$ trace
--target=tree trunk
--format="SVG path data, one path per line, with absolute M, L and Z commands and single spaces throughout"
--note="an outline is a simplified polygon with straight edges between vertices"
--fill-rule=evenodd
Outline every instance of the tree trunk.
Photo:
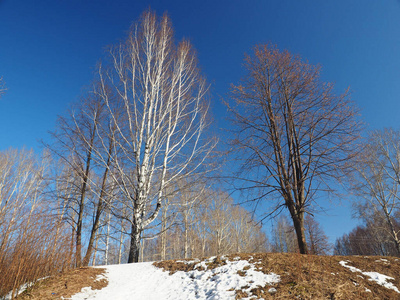
M 121 224 L 121 230 L 119 242 L 118 260 L 118 264 L 121 264 L 122 253 L 123 239 L 123 227 Z M 122 224 L 122 221 L 121 222 Z
M 75 265 L 76 267 L 80 267 L 82 263 L 81 254 L 82 249 L 81 251 L 82 246 L 81 243 L 82 237 L 81 239 L 82 233 L 82 226 L 83 212 L 83 208 L 84 206 L 82 202 L 79 205 L 79 210 L 77 226 L 76 231 L 76 238 L 75 261 Z
M 93 250 L 93 246 L 95 238 L 97 234 L 100 222 L 100 218 L 103 210 L 104 204 L 104 197 L 106 186 L 107 178 L 111 163 L 111 157 L 114 143 L 113 139 L 110 139 L 109 147 L 107 154 L 107 160 L 105 168 L 103 175 L 101 189 L 97 205 L 95 220 L 92 226 L 90 237 L 86 254 L 83 260 L 83 265 L 88 266 Z
M 391 231 L 391 235 L 396 247 L 397 253 L 399 256 L 400 254 L 400 241 L 398 237 L 398 234 L 395 229 L 394 225 L 390 216 L 388 212 L 387 213 L 387 209 L 385 206 L 385 214 Z
M 92 265 L 95 266 L 96 264 L 96 255 L 98 247 L 99 235 L 96 235 L 96 240 L 94 250 L 95 250 L 94 252 Z
M 305 237 L 304 228 L 304 213 L 300 213 L 296 214 L 292 217 L 297 239 L 300 254 L 308 254 L 308 249 Z
M 188 229 L 188 225 L 187 214 L 185 214 L 184 229 L 184 258 L 187 259 L 188 257 L 189 244 Z
M 162 216 L 161 233 L 161 251 L 160 255 L 161 260 L 166 260 L 166 256 L 167 240 L 166 242 L 167 237 L 166 234 L 167 234 L 166 230 L 167 226 L 166 221 L 167 223 L 167 214 L 168 204 L 166 204 L 162 212 Z
M 110 231 L 111 213 L 109 209 L 108 215 L 107 226 L 106 243 L 105 260 L 105 265 L 108 265 L 109 257 L 109 249 Z
M 80 267 L 82 264 L 82 255 L 81 251 L 82 245 L 82 235 L 83 217 L 83 213 L 85 205 L 85 200 L 88 182 L 92 157 L 93 146 L 94 140 L 94 135 L 95 129 L 93 129 L 93 133 L 90 142 L 90 144 L 86 160 L 86 167 L 85 172 L 82 177 L 83 182 L 81 187 L 79 204 L 78 217 L 76 231 L 76 267 Z
M 131 235 L 130 233 L 131 239 L 129 253 L 128 259 L 128 263 L 134 263 L 139 262 L 140 245 L 141 237 L 141 232 L 136 223 L 136 222 L 135 218 L 131 228 Z

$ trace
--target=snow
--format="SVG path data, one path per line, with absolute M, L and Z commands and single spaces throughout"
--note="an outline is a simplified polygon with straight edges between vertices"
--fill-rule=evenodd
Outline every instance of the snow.
M 91 299 L 103 300 L 116 299 L 135 299 L 158 300 L 162 299 L 167 300 L 171 299 L 178 300 L 210 299 L 221 300 L 235 299 L 235 289 L 241 289 L 248 292 L 252 289 L 261 286 L 272 285 L 280 281 L 280 276 L 273 273 L 265 274 L 257 270 L 254 265 L 245 260 L 236 260 L 232 261 L 226 261 L 227 264 L 213 269 L 207 270 L 207 261 L 200 262 L 195 266 L 196 270 L 185 272 L 179 271 L 171 275 L 167 272 L 154 266 L 151 262 L 120 265 L 101 266 L 106 269 L 105 277 L 109 280 L 109 285 L 100 290 L 93 290 L 90 288 L 83 288 L 80 293 L 73 295 L 70 299 L 76 300 Z M 244 272 L 246 276 L 239 276 L 238 271 Z M 250 297 L 242 299 L 256 299 Z M 201 270 L 202 266 L 206 270 Z
M 20 286 L 19 287 L 15 296 L 17 296 L 22 293 L 27 289 L 35 284 L 35 282 L 29 282 L 31 283 L 26 283 Z M 7 295 L 0 299 L 6 300 L 10 300 L 13 299 L 12 296 L 12 291 L 10 291 Z M 40 281 L 49 277 L 47 275 L 46 277 L 40 278 L 36 281 Z
M 394 280 L 394 278 L 381 274 L 377 272 L 364 272 L 361 270 L 357 268 L 350 266 L 346 265 L 350 262 L 348 261 L 340 261 L 339 264 L 349 269 L 353 272 L 358 272 L 371 278 L 369 280 L 373 281 L 380 285 L 393 290 L 397 292 L 398 293 L 400 293 L 399 289 L 390 282 L 387 281 L 390 280 Z
M 28 288 L 34 284 L 32 283 L 27 283 L 25 284 L 24 284 L 19 287 L 15 296 L 17 296 L 23 292 Z M 5 297 L 4 295 L 4 300 L 9 300 L 13 299 L 12 296 L 12 291 L 10 291 Z

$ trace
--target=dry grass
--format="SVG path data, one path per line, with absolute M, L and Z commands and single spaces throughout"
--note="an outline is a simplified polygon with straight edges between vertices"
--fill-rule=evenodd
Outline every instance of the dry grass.
M 395 286 L 400 287 L 400 259 L 392 257 L 332 256 L 318 256 L 293 254 L 258 253 L 254 254 L 236 254 L 225 257 L 217 257 L 211 261 L 207 260 L 206 265 L 209 270 L 225 264 L 227 259 L 232 260 L 238 257 L 254 264 L 259 271 L 278 274 L 281 278 L 280 282 L 272 286 L 268 285 L 251 290 L 251 294 L 261 299 L 328 299 L 332 300 L 347 299 L 400 299 L 400 295 L 394 291 L 369 280 L 369 278 L 357 272 L 352 272 L 338 263 L 343 260 L 349 261 L 348 265 L 360 269 L 364 272 L 377 272 L 395 278 L 392 282 Z M 67 298 L 80 291 L 83 287 L 90 286 L 94 289 L 100 289 L 108 284 L 106 280 L 95 281 L 96 276 L 103 273 L 105 269 L 81 268 L 41 281 L 16 299 L 54 299 Z M 170 260 L 153 263 L 154 265 L 173 274 L 177 271 L 188 271 L 193 270 L 198 261 L 189 260 L 185 262 L 181 260 L 177 261 Z M 244 291 L 246 287 L 236 287 L 236 300 L 250 296 Z M 247 266 L 243 270 L 239 271 L 241 276 L 246 276 Z M 267 291 L 272 287 L 278 291 L 272 295 Z
M 365 272 L 377 272 L 395 278 L 392 282 L 395 286 L 400 287 L 400 259 L 389 257 L 365 257 L 353 256 L 349 257 L 331 256 L 321 256 L 290 254 L 266 253 L 256 254 L 237 254 L 228 256 L 229 260 L 239 257 L 255 264 L 258 270 L 267 273 L 275 273 L 281 276 L 281 281 L 273 286 L 278 291 L 273 295 L 267 292 L 272 286 L 261 287 L 251 290 L 252 294 L 262 299 L 329 299 L 333 300 L 346 299 L 400 299 L 400 295 L 394 291 L 379 285 L 360 273 L 352 272 L 338 263 L 343 260 L 351 261 L 348 265 L 353 266 Z M 180 262 L 169 261 L 155 263 L 155 265 L 173 273 L 180 270 L 185 271 L 192 270 L 195 264 L 187 264 Z M 247 287 L 239 287 L 236 291 L 236 300 L 249 296 L 243 291 Z M 208 265 L 209 270 L 226 263 L 222 258 L 216 258 L 213 264 Z M 240 275 L 244 275 L 246 270 L 243 270 Z
M 80 292 L 83 287 L 90 287 L 94 290 L 100 289 L 107 286 L 108 282 L 106 279 L 95 280 L 97 276 L 103 274 L 105 270 L 100 268 L 80 268 L 55 276 L 39 281 L 33 286 L 18 296 L 16 299 L 20 299 L 25 300 L 29 299 L 36 300 L 40 300 L 61 299 L 61 297 L 68 298 L 77 293 Z

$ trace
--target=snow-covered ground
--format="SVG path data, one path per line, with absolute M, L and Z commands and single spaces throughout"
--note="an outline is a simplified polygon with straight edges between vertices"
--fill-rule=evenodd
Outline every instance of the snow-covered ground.
M 106 272 L 105 276 L 109 282 L 108 286 L 100 290 L 93 290 L 90 288 L 83 288 L 81 292 L 72 296 L 71 299 L 75 300 L 92 299 L 116 300 L 121 299 L 171 300 L 214 299 L 235 299 L 235 290 L 249 291 L 258 286 L 271 285 L 271 293 L 274 291 L 272 286 L 280 280 L 279 275 L 273 274 L 265 274 L 256 270 L 255 266 L 247 261 L 238 259 L 231 261 L 227 261 L 227 264 L 213 269 L 208 270 L 205 262 L 198 263 L 193 271 L 184 272 L 179 271 L 171 275 L 167 272 L 154 266 L 151 262 L 131 264 L 105 266 Z M 250 297 L 242 299 L 255 299 Z M 246 276 L 242 276 L 244 271 Z

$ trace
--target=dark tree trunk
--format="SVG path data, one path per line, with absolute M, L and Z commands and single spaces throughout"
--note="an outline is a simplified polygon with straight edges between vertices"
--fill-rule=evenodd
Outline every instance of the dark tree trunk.
M 99 227 L 100 219 L 102 213 L 104 208 L 104 200 L 103 200 L 105 192 L 108 173 L 111 161 L 111 156 L 113 143 L 111 141 L 109 146 L 107 162 L 104 172 L 102 180 L 102 184 L 96 211 L 95 219 L 92 226 L 90 237 L 86 254 L 83 260 L 83 264 L 84 266 L 88 266 L 93 250 L 94 241 Z
M 82 256 L 81 252 L 82 244 L 81 240 L 82 240 L 83 213 L 85 205 L 85 200 L 87 188 L 87 184 L 89 176 L 91 160 L 93 141 L 93 137 L 91 141 L 91 146 L 89 150 L 86 162 L 86 167 L 85 172 L 83 175 L 83 181 L 80 193 L 78 216 L 76 231 L 76 267 L 80 267 L 82 264 Z
M 300 254 L 308 254 L 308 249 L 305 236 L 304 227 L 304 213 L 299 213 L 296 217 L 292 217 L 297 239 Z
M 90 142 L 86 159 L 86 167 L 85 171 L 82 175 L 82 180 L 83 180 L 81 189 L 80 194 L 79 207 L 77 224 L 76 235 L 76 267 L 82 267 L 82 255 L 81 251 L 82 245 L 82 235 L 83 217 L 83 213 L 85 205 L 85 200 L 90 170 L 91 163 L 92 159 L 92 154 L 94 142 L 95 133 L 96 129 L 96 125 L 95 123 L 91 135 Z
M 294 201 L 291 199 L 287 199 L 286 201 L 286 205 L 290 213 L 291 217 L 293 221 L 293 225 L 295 230 L 299 249 L 300 254 L 308 254 L 308 249 L 305 236 L 304 223 L 304 211 L 301 210 L 300 205 L 295 205 Z M 305 202 L 300 199 L 299 199 L 295 202 L 297 203 L 301 203 Z

